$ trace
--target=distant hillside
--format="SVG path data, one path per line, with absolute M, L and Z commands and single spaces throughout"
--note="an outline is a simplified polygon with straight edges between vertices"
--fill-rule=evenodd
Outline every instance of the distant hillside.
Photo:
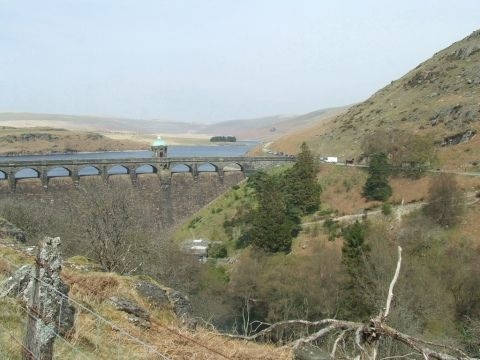
M 212 133 L 233 135 L 240 139 L 271 140 L 300 129 L 311 126 L 316 123 L 327 117 L 338 114 L 346 108 L 344 107 L 323 109 L 302 115 L 279 115 L 260 118 L 232 120 L 213 124 L 206 127 L 203 132 Z
M 77 152 L 106 151 L 119 150 L 148 149 L 148 142 L 144 142 L 121 139 L 113 139 L 95 132 L 77 131 L 45 127 L 23 128 L 4 127 L 0 126 L 0 155 L 27 154 L 41 154 L 54 153 Z
M 297 116 L 278 115 L 260 118 L 231 120 L 210 124 L 190 123 L 159 120 L 132 119 L 124 118 L 89 116 L 80 116 L 56 114 L 18 113 L 0 113 L 0 126 L 25 127 L 43 127 L 60 128 L 72 130 L 83 130 L 101 132 L 119 132 L 143 134 L 169 134 L 173 136 L 198 138 L 200 136 L 206 138 L 217 135 L 231 135 L 240 140 L 250 139 L 257 140 L 273 139 L 302 128 L 307 127 L 332 114 L 337 114 L 344 108 L 332 108 L 319 110 L 305 115 Z
M 469 130 L 480 131 L 480 29 L 462 40 L 437 53 L 433 57 L 419 65 L 401 78 L 392 82 L 365 101 L 352 107 L 342 115 L 281 139 L 272 144 L 273 149 L 290 152 L 296 149 L 302 141 L 307 141 L 317 154 L 345 156 L 359 156 L 361 142 L 365 135 L 371 134 L 378 129 L 406 129 L 419 134 L 431 134 L 440 144 L 446 136 L 458 134 Z M 479 136 L 475 136 L 471 141 L 463 144 L 441 148 L 439 154 L 441 160 L 451 166 L 455 159 L 464 166 L 480 160 L 480 143 Z
M 178 122 L 158 120 L 150 120 L 108 117 L 92 116 L 80 116 L 56 114 L 16 113 L 0 113 L 0 125 L 6 126 L 23 127 L 47 126 L 50 127 L 80 130 L 103 131 L 123 131 L 145 133 L 179 133 L 198 132 L 202 129 L 202 125 Z

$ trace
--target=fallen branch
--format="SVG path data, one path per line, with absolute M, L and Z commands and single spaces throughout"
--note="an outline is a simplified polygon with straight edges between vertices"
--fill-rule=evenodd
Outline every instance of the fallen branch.
M 294 350 L 304 344 L 314 342 L 338 330 L 342 330 L 334 342 L 330 357 L 334 359 L 340 341 L 344 340 L 346 335 L 349 331 L 353 332 L 353 340 L 360 353 L 354 359 L 376 360 L 380 336 L 390 338 L 403 344 L 414 351 L 406 355 L 392 356 L 383 359 L 406 358 L 413 355 L 421 356 L 426 360 L 480 360 L 480 359 L 470 357 L 462 351 L 451 346 L 433 343 L 405 334 L 387 325 L 385 322 L 390 313 L 392 300 L 394 295 L 393 291 L 400 273 L 402 258 L 402 248 L 398 245 L 398 259 L 396 269 L 394 275 L 390 284 L 385 307 L 378 316 L 371 319 L 365 323 L 354 322 L 335 319 L 325 319 L 317 321 L 297 320 L 286 320 L 272 324 L 254 335 L 246 336 L 242 335 L 224 334 L 225 336 L 247 340 L 256 340 L 267 335 L 276 329 L 283 327 L 302 325 L 308 327 L 323 327 L 312 334 L 308 336 L 299 338 L 292 343 Z M 441 348 L 446 352 L 441 352 L 434 349 Z M 448 352 L 456 354 L 451 356 Z
M 383 318 L 385 320 L 389 314 L 390 310 L 391 303 L 393 296 L 393 289 L 398 279 L 400 271 L 402 258 L 401 256 L 402 252 L 402 248 L 398 245 L 398 259 L 395 273 L 393 278 L 390 284 L 387 299 L 386 306 L 384 311 Z

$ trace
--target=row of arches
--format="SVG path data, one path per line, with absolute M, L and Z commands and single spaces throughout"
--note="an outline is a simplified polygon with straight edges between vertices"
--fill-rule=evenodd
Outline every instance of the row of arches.
M 39 171 L 34 168 L 24 168 L 15 172 L 14 175 L 15 179 L 39 178 L 40 174 Z M 48 170 L 46 174 L 47 178 L 62 177 L 70 177 L 72 174 L 68 168 L 60 166 Z M 79 169 L 78 174 L 80 176 L 93 176 L 101 174 L 101 170 L 95 166 L 91 165 L 88 165 Z M 126 167 L 122 165 L 114 165 L 107 170 L 107 175 L 118 175 L 127 174 L 131 171 Z M 170 170 L 172 173 L 193 172 L 191 165 L 183 164 L 170 164 Z M 158 170 L 155 166 L 148 164 L 138 166 L 135 170 L 135 174 L 142 174 L 157 173 Z M 197 165 L 197 172 L 214 172 L 219 171 L 220 167 L 210 163 L 206 163 Z M 242 171 L 242 168 L 239 164 L 233 163 L 222 166 L 221 170 L 226 171 Z M 5 172 L 0 170 L 0 180 L 4 180 L 8 177 Z

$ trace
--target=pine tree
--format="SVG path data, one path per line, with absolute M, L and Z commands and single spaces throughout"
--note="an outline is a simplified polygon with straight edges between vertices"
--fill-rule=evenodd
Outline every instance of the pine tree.
M 312 213 L 319 209 L 320 201 L 321 187 L 317 180 L 318 167 L 312 154 L 305 141 L 301 146 L 301 152 L 298 154 L 296 163 L 294 165 L 286 174 L 285 183 L 286 181 L 286 194 L 288 203 L 290 207 L 298 209 L 301 215 Z
M 366 223 L 357 222 L 342 229 L 343 242 L 342 253 L 342 263 L 347 274 L 347 278 L 344 289 L 345 293 L 343 306 L 346 312 L 345 316 L 361 319 L 370 315 L 372 310 L 372 305 L 366 297 L 365 289 L 367 288 L 370 282 L 368 277 L 367 262 L 369 256 L 370 248 L 365 242 L 365 238 L 367 227 Z
M 258 206 L 252 217 L 252 226 L 250 230 L 250 238 L 253 245 L 267 252 L 289 252 L 294 234 L 295 224 L 287 215 L 287 207 L 282 187 L 278 177 L 263 174 L 255 179 L 255 183 Z
M 374 153 L 371 157 L 368 170 L 369 174 L 363 190 L 363 195 L 368 199 L 372 200 L 385 201 L 392 195 L 392 189 L 389 184 L 388 179 L 391 171 L 391 167 L 388 161 L 387 155 L 384 153 Z

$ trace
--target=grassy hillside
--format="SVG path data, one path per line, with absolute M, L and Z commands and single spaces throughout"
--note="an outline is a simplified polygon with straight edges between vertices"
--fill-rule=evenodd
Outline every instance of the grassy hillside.
M 53 114 L 29 113 L 0 113 L 0 125 L 19 127 L 36 127 L 40 126 L 45 127 L 63 128 L 67 129 L 76 130 L 107 131 L 124 131 L 146 133 L 161 132 L 170 133 L 184 133 L 200 129 L 193 124 L 152 119 L 152 120 L 122 118 L 118 117 L 86 116 L 75 115 Z
M 268 117 L 251 119 L 233 120 L 221 122 L 207 126 L 204 131 L 208 133 L 213 133 L 225 135 L 234 135 L 241 139 L 272 140 L 279 137 L 320 122 L 329 117 L 341 113 L 347 107 L 339 107 L 337 108 L 322 109 L 316 111 L 298 116 L 284 116 L 280 115 Z
M 134 284 L 140 280 L 155 283 L 152 279 L 141 276 L 121 276 L 117 274 L 96 271 L 94 264 L 84 258 L 76 257 L 66 261 L 62 274 L 63 279 L 70 285 L 70 297 L 85 307 L 107 319 L 116 326 L 110 325 L 97 319 L 90 313 L 77 307 L 75 330 L 67 339 L 68 344 L 57 338 L 55 348 L 55 358 L 68 359 L 157 359 L 161 358 L 145 346 L 140 345 L 124 334 L 120 329 L 148 344 L 159 352 L 165 354 L 171 359 L 218 359 L 218 355 L 199 345 L 201 344 L 222 353 L 232 359 L 291 359 L 291 353 L 288 349 L 228 339 L 211 330 L 200 326 L 194 331 L 190 331 L 183 327 L 170 308 L 160 308 L 147 301 L 134 290 Z M 17 360 L 21 359 L 21 346 L 15 339 L 22 340 L 24 336 L 26 316 L 21 304 L 16 300 L 8 297 L 0 299 L 0 355 L 2 359 Z M 33 257 L 20 246 L 9 239 L 0 239 L 0 282 L 8 277 L 14 270 L 12 263 L 17 266 L 33 262 Z M 107 300 L 112 296 L 120 296 L 133 300 L 150 313 L 152 324 L 151 329 L 144 329 L 130 322 L 126 313 L 116 310 Z
M 35 127 L 61 128 L 78 131 L 93 131 L 103 133 L 118 139 L 144 140 L 150 138 L 152 134 L 160 134 L 168 140 L 170 144 L 205 143 L 213 135 L 232 135 L 240 139 L 251 139 L 262 140 L 273 139 L 299 129 L 310 126 L 325 118 L 341 112 L 345 107 L 340 108 L 323 109 L 299 116 L 290 116 L 278 115 L 260 118 L 230 120 L 211 124 L 192 123 L 169 121 L 154 119 L 135 119 L 93 116 L 82 116 L 54 114 L 20 113 L 0 113 L 0 126 L 6 126 L 22 128 Z
M 430 134 L 439 144 L 447 136 L 454 135 L 467 130 L 480 130 L 480 48 L 480 29 L 464 39 L 437 53 L 433 57 L 419 65 L 401 78 L 392 82 L 365 101 L 350 108 L 346 113 L 310 128 L 280 139 L 272 145 L 273 149 L 288 152 L 296 150 L 302 141 L 306 141 L 317 154 L 353 157 L 358 156 L 363 138 L 379 129 L 404 129 L 417 134 Z M 472 163 L 480 159 L 480 148 L 477 135 L 469 143 L 444 147 L 439 150 L 439 158 L 446 167 L 461 169 L 471 167 Z
M 139 149 L 148 149 L 148 143 L 123 139 L 112 139 L 106 136 L 92 132 L 78 131 L 72 131 L 46 127 L 24 128 L 0 127 L 0 154 L 36 154 L 90 151 L 124 150 Z
M 381 202 L 366 200 L 362 195 L 362 189 L 367 177 L 367 173 L 364 168 L 340 166 L 321 164 L 318 178 L 323 190 L 321 196 L 321 210 L 314 214 L 304 218 L 304 222 L 314 221 L 325 218 L 325 213 L 334 216 L 339 216 L 362 213 L 364 209 L 376 209 L 381 207 Z M 225 243 L 230 255 L 235 254 L 234 245 L 225 231 L 223 225 L 225 221 L 231 220 L 246 204 L 250 205 L 254 203 L 253 191 L 247 187 L 245 183 L 241 183 L 199 211 L 180 226 L 173 235 L 174 241 L 181 242 L 191 239 L 206 239 Z M 412 179 L 400 177 L 389 179 L 393 190 L 393 194 L 390 200 L 393 204 L 400 204 L 403 200 L 405 204 L 423 201 L 427 198 L 430 182 L 435 174 L 429 174 L 419 179 Z M 460 187 L 465 193 L 472 193 L 480 191 L 480 177 L 462 176 L 457 176 L 457 180 Z

